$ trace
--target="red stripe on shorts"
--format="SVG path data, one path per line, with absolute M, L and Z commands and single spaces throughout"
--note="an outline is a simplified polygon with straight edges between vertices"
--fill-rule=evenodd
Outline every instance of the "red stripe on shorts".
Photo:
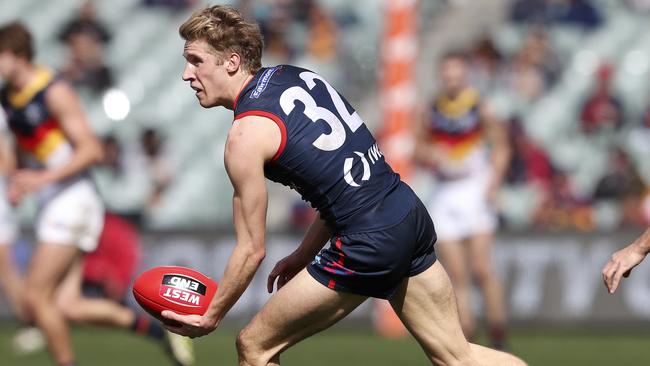
M 343 251 L 342 250 L 342 243 L 340 237 L 337 237 L 337 239 L 335 243 L 335 246 L 340 250 L 338 263 L 342 268 L 344 265 L 344 261 L 345 255 Z

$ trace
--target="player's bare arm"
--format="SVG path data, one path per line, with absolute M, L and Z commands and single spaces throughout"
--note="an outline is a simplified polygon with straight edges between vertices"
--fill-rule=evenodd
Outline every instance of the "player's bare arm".
M 5 175 L 5 176 L 13 172 L 16 167 L 16 161 L 15 156 L 14 149 L 8 136 L 6 137 L 4 133 L 0 133 L 0 174 Z
M 181 316 L 170 311 L 162 312 L 163 316 L 185 324 L 181 327 L 168 327 L 172 332 L 193 337 L 205 335 L 216 329 L 221 320 L 245 291 L 265 256 L 265 229 L 268 198 L 264 173 L 264 164 L 272 158 L 280 145 L 281 138 L 279 128 L 270 119 L 254 116 L 249 116 L 235 121 L 229 133 L 225 151 L 225 166 L 234 189 L 233 202 L 233 218 L 236 235 L 236 245 L 229 259 L 218 290 L 207 311 L 204 315 Z
M 267 289 L 269 293 L 273 293 L 273 288 L 276 278 L 278 279 L 277 284 L 277 290 L 283 286 L 310 262 L 331 236 L 331 232 L 327 227 L 324 220 L 317 216 L 310 226 L 299 247 L 292 253 L 278 262 L 268 276 L 267 285 Z
M 49 109 L 59 122 L 66 137 L 75 148 L 71 159 L 63 165 L 55 169 L 39 170 L 18 170 L 11 178 L 10 192 L 20 191 L 19 196 L 37 191 L 45 185 L 60 181 L 76 174 L 87 168 L 91 165 L 101 160 L 103 154 L 101 145 L 91 129 L 77 97 L 71 86 L 64 82 L 60 81 L 50 87 L 46 94 L 46 102 Z M 14 193 L 12 201 L 20 200 L 21 197 L 16 197 Z
M 441 153 L 438 147 L 434 144 L 432 142 L 426 129 L 426 123 L 430 117 L 423 109 L 418 114 L 415 131 L 415 137 L 414 158 L 417 163 L 434 168 L 435 168 L 438 163 Z
M 489 194 L 491 199 L 495 199 L 496 193 L 504 180 L 511 157 L 511 150 L 508 139 L 508 133 L 504 123 L 497 118 L 487 103 L 482 103 L 480 107 L 480 114 L 481 120 L 486 132 L 486 138 L 491 150 L 491 158 L 492 174 L 489 189 Z
M 609 292 L 614 294 L 620 283 L 622 277 L 628 277 L 633 268 L 642 262 L 650 250 L 650 229 L 647 229 L 638 239 L 624 248 L 614 253 L 604 267 L 602 273 L 604 282 Z

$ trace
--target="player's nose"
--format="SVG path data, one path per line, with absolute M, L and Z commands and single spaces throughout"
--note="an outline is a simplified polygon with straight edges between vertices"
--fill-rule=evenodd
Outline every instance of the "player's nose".
M 186 64 L 182 75 L 182 79 L 185 81 L 192 81 L 195 79 L 194 74 L 194 73 L 189 62 L 187 63 Z

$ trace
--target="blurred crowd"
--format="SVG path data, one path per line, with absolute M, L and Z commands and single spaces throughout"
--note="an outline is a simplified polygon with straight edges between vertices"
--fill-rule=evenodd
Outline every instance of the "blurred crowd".
M 501 207 L 504 227 L 520 226 L 548 230 L 574 230 L 587 231 L 647 225 L 650 220 L 648 209 L 650 180 L 640 175 L 639 166 L 628 152 L 626 136 L 635 135 L 648 137 L 650 103 L 646 103 L 647 113 L 641 118 L 627 112 L 621 96 L 616 92 L 612 81 L 618 69 L 606 59 L 597 60 L 598 65 L 592 74 L 592 85 L 586 97 L 580 102 L 572 119 L 575 123 L 576 139 L 583 139 L 604 149 L 608 157 L 605 169 L 595 174 L 590 190 L 576 184 L 572 171 L 564 169 L 551 159 L 550 152 L 560 144 L 544 144 L 529 135 L 522 121 L 533 106 L 557 85 L 565 69 L 570 67 L 571 58 L 561 57 L 550 41 L 549 33 L 552 27 L 560 25 L 577 29 L 587 37 L 600 29 L 607 20 L 593 1 L 581 0 L 554 1 L 536 0 L 519 0 L 512 3 L 509 16 L 510 23 L 525 34 L 519 45 L 512 53 L 501 53 L 491 38 L 480 39 L 471 47 L 472 81 L 488 98 L 496 94 L 508 96 L 507 101 L 517 107 L 504 114 L 503 122 L 508 124 L 513 153 L 503 196 L 519 191 L 524 193 L 512 195 L 513 199 L 526 202 L 527 209 L 508 212 L 506 207 Z M 631 11 L 644 8 L 643 2 L 630 2 Z
M 593 77 L 593 88 L 579 108 L 574 118 L 580 133 L 585 137 L 608 141 L 608 165 L 590 191 L 576 189 L 571 172 L 563 170 L 549 156 L 550 146 L 541 143 L 529 134 L 524 122 L 527 111 L 556 86 L 570 61 L 555 49 L 549 38 L 549 30 L 558 25 L 574 27 L 586 35 L 598 31 L 608 19 L 591 0 L 516 0 L 511 2 L 507 23 L 526 30 L 516 49 L 504 51 L 490 35 L 475 41 L 469 48 L 472 84 L 489 100 L 497 95 L 513 106 L 500 116 L 508 126 L 513 154 L 501 205 L 504 227 L 592 230 L 602 228 L 605 222 L 608 228 L 647 224 L 650 220 L 650 200 L 647 195 L 650 182 L 639 172 L 637 164 L 622 144 L 621 134 L 631 134 L 642 140 L 650 137 L 650 102 L 643 118 L 627 112 L 622 98 L 611 85 L 618 68 L 606 59 L 601 60 Z M 260 22 L 265 41 L 264 65 L 290 63 L 315 70 L 327 78 L 352 100 L 360 98 L 354 82 L 360 75 L 341 46 L 348 28 L 359 21 L 354 12 L 333 12 L 318 0 L 239 0 L 234 4 L 246 14 Z M 137 139 L 122 139 L 119 134 L 110 132 L 102 136 L 107 153 L 104 162 L 94 170 L 95 179 L 109 209 L 144 225 L 175 178 L 179 166 L 164 130 L 157 128 L 155 121 L 143 121 Z M 105 50 L 112 40 L 111 30 L 98 18 L 91 1 L 85 1 L 77 13 L 60 29 L 59 38 L 68 53 L 60 72 L 78 88 L 99 96 L 115 84 L 115 74 L 106 61 Z M 295 227 L 304 227 L 315 213 L 305 204 L 298 201 L 290 207 L 288 222 Z M 142 6 L 166 7 L 172 12 L 186 12 L 198 4 L 192 0 L 142 0 Z M 633 11 L 647 11 L 649 1 L 631 0 L 626 2 Z M 609 219 L 599 218 L 606 211 Z M 511 209 L 524 204 L 526 209 Z M 371 64 L 376 67 L 376 54 Z

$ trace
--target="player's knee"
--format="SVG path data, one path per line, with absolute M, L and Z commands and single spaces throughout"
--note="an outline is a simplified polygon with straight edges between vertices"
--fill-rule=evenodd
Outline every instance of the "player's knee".
M 79 322 L 84 320 L 79 318 L 79 313 L 76 309 L 75 302 L 71 301 L 59 297 L 56 301 L 56 306 L 64 318 L 69 321 L 75 322 Z
M 247 330 L 245 329 L 240 331 L 235 341 L 239 359 L 247 364 L 253 365 L 257 365 L 262 354 L 261 350 L 257 346 Z
M 486 263 L 478 263 L 473 266 L 473 272 L 476 279 L 480 284 L 484 284 L 489 282 L 493 280 L 494 275 L 490 264 Z
M 272 360 L 275 355 L 274 351 L 264 348 L 259 340 L 251 330 L 247 327 L 241 331 L 236 338 L 236 347 L 240 364 L 255 366 L 265 366 Z
M 46 295 L 37 288 L 28 288 L 24 295 L 23 301 L 25 306 L 28 310 L 33 311 L 37 309 L 41 306 L 47 304 L 48 300 Z

